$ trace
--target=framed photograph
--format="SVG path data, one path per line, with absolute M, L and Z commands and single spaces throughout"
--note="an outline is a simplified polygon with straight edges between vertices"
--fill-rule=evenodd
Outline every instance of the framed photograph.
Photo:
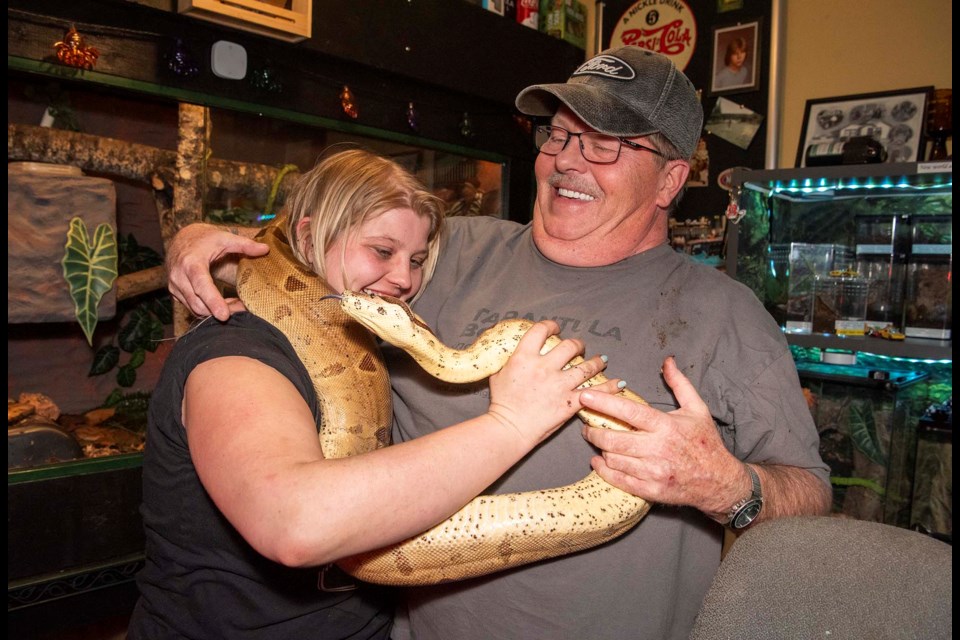
M 750 146 L 763 120 L 763 116 L 733 101 L 719 96 L 713 109 L 705 122 L 704 126 L 707 133 L 717 136 L 745 150 Z
M 875 153 L 880 145 L 885 153 L 887 163 L 916 162 L 921 159 L 925 143 L 924 125 L 928 103 L 933 87 L 927 86 L 901 90 L 807 100 L 796 160 L 796 167 L 833 164 L 841 164 L 844 146 L 854 138 L 860 153 Z
M 722 13 L 730 11 L 742 9 L 743 7 L 743 0 L 717 0 L 717 12 Z
M 712 70 L 711 77 L 711 94 L 716 95 L 753 91 L 759 89 L 759 21 L 714 29 Z
M 311 37 L 312 27 L 312 8 L 313 0 L 233 0 L 226 2 L 219 0 L 177 0 L 177 12 L 203 20 L 288 42 L 299 42 Z

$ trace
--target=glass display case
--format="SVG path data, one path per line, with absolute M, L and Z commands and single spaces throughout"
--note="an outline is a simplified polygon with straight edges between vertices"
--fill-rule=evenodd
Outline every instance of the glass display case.
M 329 150 L 358 145 L 397 160 L 446 202 L 451 214 L 505 216 L 509 160 L 506 155 L 321 118 L 193 94 L 190 99 L 207 104 L 186 104 L 161 85 L 134 85 L 89 73 L 85 79 L 50 77 L 42 65 L 20 60 L 8 63 L 8 188 L 25 196 L 8 207 L 8 244 L 35 254 L 39 244 L 48 250 L 25 266 L 16 264 L 14 252 L 8 251 L 11 283 L 26 271 L 42 269 L 42 280 L 59 283 L 65 234 L 49 231 L 51 220 L 63 225 L 90 209 L 71 202 L 60 202 L 46 219 L 37 215 L 36 201 L 49 201 L 42 188 L 64 191 L 64 177 L 29 174 L 29 183 L 15 174 L 14 165 L 77 166 L 75 179 L 110 183 L 110 223 L 119 240 L 117 302 L 93 329 L 89 345 L 70 305 L 67 314 L 8 318 L 8 452 L 8 613 L 23 628 L 43 625 L 51 610 L 106 611 L 116 603 L 129 609 L 136 594 L 133 578 L 143 563 L 143 534 L 140 516 L 142 455 L 149 397 L 177 331 L 169 295 L 162 279 L 129 297 L 120 295 L 120 278 L 160 268 L 164 244 L 176 227 L 173 214 L 186 210 L 195 220 L 256 227 L 277 214 L 291 184 Z M 185 108 L 205 119 L 197 154 L 206 170 L 192 202 L 174 204 L 173 166 L 183 155 Z M 38 307 L 41 296 L 20 281 L 26 306 Z M 114 349 L 114 362 L 101 368 L 103 348 Z M 55 103 L 54 126 L 39 126 Z
M 833 512 L 844 516 L 906 527 L 910 525 L 913 474 L 916 464 L 916 433 L 909 421 L 909 393 L 916 384 L 929 376 L 928 372 L 902 369 L 872 369 L 859 365 L 840 365 L 802 360 L 797 363 L 800 380 L 811 401 L 813 416 L 820 432 L 822 457 L 830 466 L 834 490 Z
M 952 342 L 948 327 L 952 319 L 952 226 L 943 223 L 952 219 L 952 162 L 859 165 L 754 171 L 738 168 L 731 179 L 745 217 L 729 228 L 726 273 L 750 286 L 785 331 L 791 344 L 806 347 L 848 349 L 896 357 L 952 360 Z M 814 277 L 829 277 L 831 272 L 857 276 L 868 281 L 867 327 L 889 317 L 884 326 L 900 334 L 912 322 L 938 326 L 936 330 L 911 332 L 902 340 L 832 333 L 815 332 L 801 321 L 812 316 Z
M 931 501 L 929 487 L 951 483 L 949 466 L 927 462 L 951 457 L 942 438 L 933 444 L 918 425 L 927 408 L 952 399 L 952 225 L 952 162 L 840 166 L 756 171 L 738 169 L 733 172 L 734 195 L 744 216 L 728 230 L 726 272 L 751 288 L 783 329 L 791 348 L 821 439 L 821 453 L 831 467 L 836 513 L 908 527 L 914 525 L 915 514 L 925 514 L 924 522 L 950 522 L 950 503 Z
M 328 151 L 358 145 L 394 159 L 445 200 L 450 214 L 504 216 L 506 157 L 406 135 L 402 136 L 275 110 L 268 116 L 254 104 L 231 103 L 227 108 L 209 96 L 212 106 L 188 105 L 172 98 L 161 85 L 136 92 L 91 81 L 50 79 L 22 60 L 8 71 L 9 142 L 8 190 L 19 197 L 8 197 L 8 303 L 20 302 L 25 311 L 8 314 L 8 391 L 24 421 L 11 419 L 8 437 L 8 471 L 13 471 L 77 460 L 142 451 L 144 418 L 150 392 L 176 332 L 169 297 L 161 278 L 148 290 L 118 300 L 124 279 L 161 267 L 164 244 L 179 225 L 193 220 L 257 227 L 279 213 L 290 185 Z M 118 284 L 100 304 L 89 344 L 82 333 L 64 283 L 58 288 L 46 282 L 63 283 L 60 262 L 70 216 L 80 217 L 91 232 L 102 218 L 118 235 Z M 173 191 L 190 192 L 170 174 L 190 133 L 182 115 L 185 108 L 203 115 L 204 122 L 197 153 L 206 169 L 196 182 L 195 199 L 173 201 Z M 74 197 L 86 180 L 109 195 L 95 201 L 110 211 L 94 221 L 90 201 Z M 76 178 L 32 170 L 14 170 L 20 166 L 76 169 Z M 58 104 L 52 126 L 38 126 L 54 103 Z M 54 293 L 42 298 L 36 280 Z M 39 216 L 40 204 L 50 210 L 48 218 Z M 97 150 L 109 146 L 109 157 Z

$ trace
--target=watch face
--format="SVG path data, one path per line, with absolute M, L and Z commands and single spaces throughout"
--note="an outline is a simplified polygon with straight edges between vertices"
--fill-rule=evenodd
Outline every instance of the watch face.
M 762 505 L 762 501 L 754 499 L 743 506 L 736 514 L 731 522 L 731 528 L 735 530 L 742 529 L 748 526 L 759 515 Z

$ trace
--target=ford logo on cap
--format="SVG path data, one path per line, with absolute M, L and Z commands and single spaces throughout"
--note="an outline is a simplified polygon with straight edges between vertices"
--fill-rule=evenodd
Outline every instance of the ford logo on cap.
M 620 80 L 632 80 L 635 76 L 634 69 L 629 65 L 620 59 L 609 55 L 599 55 L 581 65 L 571 76 L 590 75 L 595 75 Z

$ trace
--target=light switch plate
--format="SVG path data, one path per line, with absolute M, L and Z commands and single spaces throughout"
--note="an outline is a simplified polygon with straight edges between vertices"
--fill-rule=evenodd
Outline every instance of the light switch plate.
M 222 40 L 213 44 L 211 52 L 211 65 L 214 75 L 226 79 L 239 80 L 245 77 L 247 70 L 247 53 L 241 45 L 231 42 Z

